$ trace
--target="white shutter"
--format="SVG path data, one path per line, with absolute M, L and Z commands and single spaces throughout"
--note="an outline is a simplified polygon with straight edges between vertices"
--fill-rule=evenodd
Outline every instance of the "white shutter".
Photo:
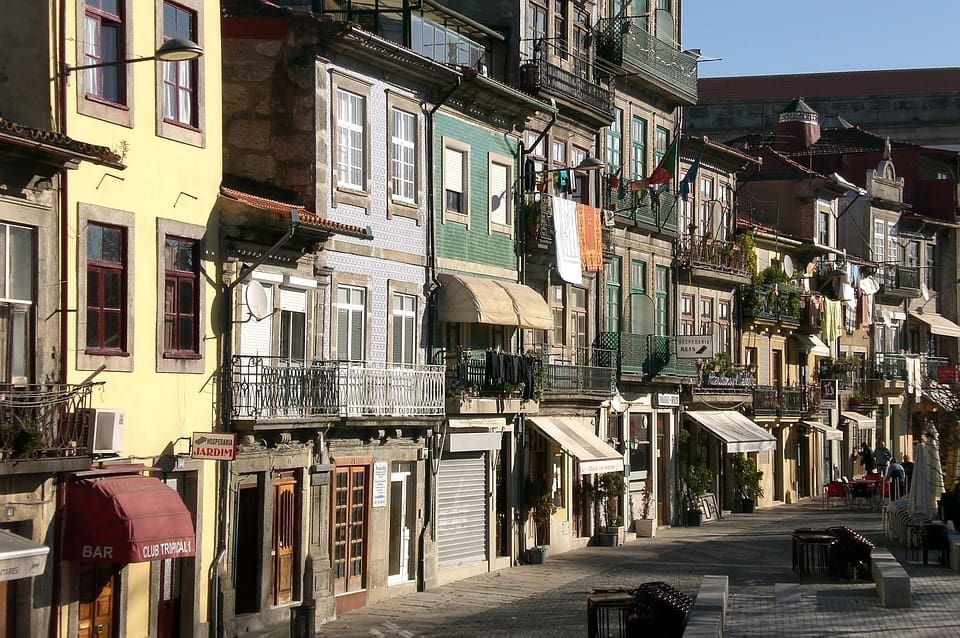
M 501 164 L 493 163 L 490 166 L 489 178 L 490 200 L 490 220 L 492 224 L 506 225 L 509 223 L 508 216 L 508 204 L 509 200 L 508 185 L 508 180 L 509 168 Z
M 487 532 L 486 473 L 485 457 L 483 452 L 467 454 L 452 454 L 442 459 L 438 479 L 438 560 L 441 568 L 486 560 Z
M 306 314 L 306 292 L 302 290 L 296 290 L 285 288 L 280 288 L 280 293 L 279 306 L 281 310 L 285 310 L 293 312 L 297 312 Z
M 239 354 L 247 356 L 269 356 L 273 354 L 273 343 L 272 330 L 273 316 L 269 315 L 262 319 L 257 320 L 251 316 L 245 302 L 242 306 L 241 319 L 241 338 Z M 263 286 L 268 308 L 273 308 L 273 286 Z M 244 284 L 241 298 L 246 300 L 246 284 Z
M 444 148 L 443 162 L 444 188 L 459 193 L 463 193 L 463 152 L 449 148 Z

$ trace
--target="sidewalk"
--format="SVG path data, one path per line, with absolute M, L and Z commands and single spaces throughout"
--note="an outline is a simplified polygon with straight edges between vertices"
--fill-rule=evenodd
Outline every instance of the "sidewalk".
M 875 636 L 882 632 L 902 638 L 960 635 L 960 575 L 937 565 L 904 565 L 912 578 L 913 608 L 887 610 L 880 605 L 872 582 L 802 582 L 799 602 L 778 602 L 774 595 L 774 583 L 800 583 L 791 569 L 791 533 L 794 528 L 846 525 L 870 537 L 878 546 L 886 546 L 903 561 L 903 549 L 882 537 L 880 513 L 863 510 L 823 509 L 819 500 L 768 508 L 751 515 L 735 514 L 697 528 L 660 528 L 657 538 L 632 541 L 619 548 L 592 547 L 549 557 L 544 565 L 526 565 L 462 580 L 431 591 L 405 595 L 366 607 L 318 628 L 319 636 L 539 636 L 586 636 L 586 595 L 596 586 L 636 586 L 643 582 L 662 581 L 694 597 L 704 574 L 727 574 L 731 580 L 726 634 L 731 637 L 793 636 Z

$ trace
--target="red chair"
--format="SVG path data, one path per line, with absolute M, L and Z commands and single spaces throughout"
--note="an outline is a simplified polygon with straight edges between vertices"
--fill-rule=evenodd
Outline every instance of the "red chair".
M 843 483 L 836 481 L 828 482 L 824 487 L 824 503 L 825 507 L 829 506 L 831 502 L 831 499 L 834 499 L 834 505 L 837 506 L 843 505 L 846 501 L 847 497 L 847 492 L 846 487 Z

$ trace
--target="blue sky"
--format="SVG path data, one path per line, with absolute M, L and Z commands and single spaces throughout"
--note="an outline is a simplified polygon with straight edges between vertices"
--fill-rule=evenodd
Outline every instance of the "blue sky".
M 888 0 L 683 0 L 682 48 L 700 48 L 704 57 L 719 57 L 723 60 L 700 63 L 700 77 L 714 77 L 866 70 L 954 67 L 960 66 L 960 49 L 956 45 L 960 26 L 960 3 L 956 0 L 912 0 L 908 2 Z

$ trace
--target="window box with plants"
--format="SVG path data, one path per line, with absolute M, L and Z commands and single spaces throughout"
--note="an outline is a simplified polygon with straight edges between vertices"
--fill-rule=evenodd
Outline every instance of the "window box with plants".
M 765 494 L 762 486 L 763 472 L 758 470 L 756 459 L 742 454 L 735 454 L 731 460 L 731 465 L 739 507 L 740 513 L 754 513 L 757 501 Z
M 541 529 L 549 529 L 551 519 L 557 508 L 549 483 L 545 480 L 535 480 L 528 477 L 525 487 L 525 505 L 522 517 L 522 523 L 532 520 L 534 532 L 534 547 L 528 549 L 526 553 L 526 562 L 530 564 L 543 564 L 547 554 L 548 547 L 542 543 Z

